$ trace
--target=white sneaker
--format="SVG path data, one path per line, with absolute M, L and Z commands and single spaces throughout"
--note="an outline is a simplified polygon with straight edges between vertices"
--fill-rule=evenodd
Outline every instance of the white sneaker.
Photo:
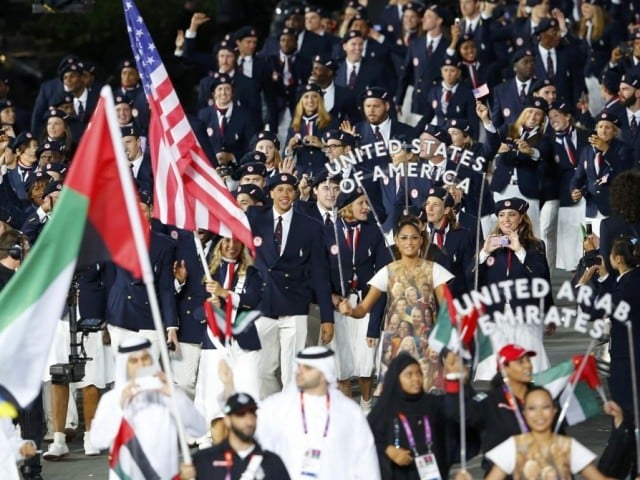
M 84 451 L 86 456 L 95 456 L 100 455 L 100 450 L 92 445 L 90 438 L 90 431 L 89 433 L 88 431 L 84 433 Z
M 43 459 L 51 461 L 58 461 L 65 457 L 69 454 L 69 447 L 65 444 L 59 444 L 54 442 L 54 443 L 49 444 L 48 450 L 43 455 Z

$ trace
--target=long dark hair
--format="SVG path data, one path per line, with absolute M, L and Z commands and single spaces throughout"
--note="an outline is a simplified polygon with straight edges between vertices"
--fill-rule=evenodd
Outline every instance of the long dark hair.
M 614 241 L 611 250 L 611 255 L 621 256 L 623 263 L 629 267 L 634 268 L 640 265 L 640 239 L 634 238 L 627 236 L 622 236 Z

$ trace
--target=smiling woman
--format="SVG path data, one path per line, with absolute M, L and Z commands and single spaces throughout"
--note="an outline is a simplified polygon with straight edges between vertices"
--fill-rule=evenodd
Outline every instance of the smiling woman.
M 608 479 L 591 463 L 597 456 L 571 437 L 553 433 L 552 425 L 557 411 L 550 393 L 542 387 L 533 387 L 526 393 L 523 415 L 531 431 L 509 438 L 486 454 L 495 464 L 486 479 L 491 480 L 502 480 L 512 474 L 514 479 L 551 479 L 568 480 L 572 478 L 572 474 L 580 473 L 586 480 L 601 480 Z
M 423 242 L 422 232 L 423 227 L 417 217 L 408 217 L 401 218 L 395 230 L 395 243 L 400 254 L 400 259 L 385 266 L 376 273 L 368 283 L 370 288 L 365 298 L 353 309 L 346 300 L 340 303 L 340 313 L 355 318 L 362 318 L 370 311 L 383 293 L 387 293 L 387 303 L 397 308 L 388 308 L 381 337 L 383 356 L 380 375 L 384 374 L 391 361 L 403 350 L 410 352 L 428 374 L 424 381 L 424 391 L 442 390 L 444 382 L 443 369 L 436 354 L 429 348 L 428 338 L 432 325 L 417 332 L 408 311 L 407 292 L 420 291 L 430 292 L 417 305 L 423 313 L 437 311 L 436 303 L 441 304 L 444 300 L 444 285 L 452 279 L 453 275 L 440 264 L 420 258 L 420 252 Z M 398 312 L 398 304 L 403 305 Z

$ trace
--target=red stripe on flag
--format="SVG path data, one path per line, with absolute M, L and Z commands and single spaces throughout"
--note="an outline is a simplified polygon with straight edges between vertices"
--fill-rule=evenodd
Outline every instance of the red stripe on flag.
M 133 177 L 121 178 L 117 167 L 114 143 L 118 142 L 118 148 L 122 148 L 120 138 L 112 138 L 108 127 L 104 98 L 101 96 L 89 124 L 74 155 L 74 159 L 65 180 L 65 185 L 85 195 L 89 200 L 88 218 L 106 246 L 113 262 L 132 273 L 135 277 L 142 278 L 142 272 L 133 237 L 133 232 L 127 211 L 122 182 L 133 182 Z M 149 241 L 149 228 L 144 228 L 147 245 Z M 142 225 L 148 224 L 139 208 Z
M 112 470 L 118 463 L 120 454 L 120 449 L 130 441 L 135 435 L 135 434 L 132 428 L 123 417 L 117 434 L 114 439 L 109 459 L 109 466 Z

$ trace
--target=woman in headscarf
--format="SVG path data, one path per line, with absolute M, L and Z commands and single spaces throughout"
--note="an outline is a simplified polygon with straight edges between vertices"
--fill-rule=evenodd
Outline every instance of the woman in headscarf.
M 418 360 L 406 352 L 401 352 L 391 363 L 386 374 L 381 395 L 368 417 L 369 424 L 374 436 L 383 480 L 418 480 L 422 478 L 447 478 L 450 467 L 446 431 L 446 418 L 444 412 L 444 396 L 428 394 L 423 391 L 423 374 Z M 445 362 L 446 371 L 453 373 L 457 368 L 458 361 L 455 355 L 449 354 Z M 430 472 L 431 476 L 424 476 L 424 472 Z

